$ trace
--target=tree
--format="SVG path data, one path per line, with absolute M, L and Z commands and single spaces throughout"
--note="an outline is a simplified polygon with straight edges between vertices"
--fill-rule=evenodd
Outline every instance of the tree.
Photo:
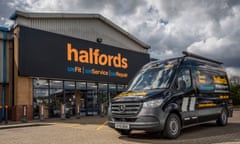
M 230 94 L 232 98 L 234 106 L 235 105 L 240 105 L 240 85 L 231 85 L 230 90 Z

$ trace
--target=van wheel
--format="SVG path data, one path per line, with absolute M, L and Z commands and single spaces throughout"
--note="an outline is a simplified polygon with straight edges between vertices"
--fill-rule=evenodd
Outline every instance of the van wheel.
M 180 134 L 181 130 L 181 126 L 180 119 L 176 114 L 173 113 L 169 115 L 166 122 L 165 127 L 163 131 L 163 136 L 166 138 L 172 139 L 176 139 Z
M 227 110 L 224 108 L 221 113 L 219 118 L 217 119 L 216 123 L 220 126 L 226 126 L 228 123 L 228 117 Z
M 121 135 L 129 135 L 131 131 L 132 130 L 117 130 L 120 134 Z

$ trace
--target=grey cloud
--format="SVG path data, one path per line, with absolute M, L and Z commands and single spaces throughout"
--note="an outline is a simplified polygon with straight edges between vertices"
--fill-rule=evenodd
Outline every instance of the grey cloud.
M 238 0 L 228 0 L 226 1 L 228 5 L 232 7 L 238 5 L 240 5 L 240 1 Z
M 137 6 L 144 5 L 146 2 L 143 0 L 132 0 L 128 1 L 118 0 L 114 1 L 110 0 L 83 0 L 79 2 L 80 5 L 78 6 L 82 5 L 87 8 L 94 9 L 96 9 L 95 8 L 100 10 L 104 8 L 107 8 L 106 5 L 110 6 L 113 9 L 113 13 L 116 15 L 127 15 L 132 14 L 137 10 L 135 9 L 139 7 Z
M 29 10 L 52 11 L 72 11 L 88 13 L 100 13 L 112 20 L 115 23 L 124 28 L 138 38 L 151 46 L 150 53 L 152 57 L 157 58 L 164 59 L 181 55 L 182 50 L 188 50 L 207 57 L 222 61 L 228 66 L 236 67 L 240 67 L 238 63 L 240 60 L 238 47 L 240 43 L 239 39 L 240 35 L 240 30 L 239 26 L 240 20 L 240 0 L 167 0 L 161 0 L 157 1 L 153 0 L 132 0 L 128 1 L 118 0 L 115 1 L 109 0 L 55 0 L 51 1 L 47 0 L 20 0 L 16 1 L 12 0 L 2 0 L 0 3 L 0 11 L 1 17 L 9 17 L 16 7 L 20 9 Z M 161 23 L 161 19 L 168 22 L 165 24 Z
M 137 8 L 142 5 L 145 5 L 146 2 L 143 0 L 133 0 L 129 1 L 117 0 L 118 1 L 114 1 L 113 5 L 115 10 L 114 13 L 117 14 L 121 14 L 126 15 L 135 13 Z
M 13 10 L 14 9 L 9 8 L 8 3 L 6 3 L 10 1 L 7 0 L 1 0 L 0 3 L 0 18 L 2 17 L 5 18 L 1 20 L 1 18 L 0 21 L 0 25 L 4 25 L 6 21 L 6 18 L 7 20 L 10 16 Z
M 210 58 L 224 62 L 225 65 L 229 67 L 240 67 L 240 62 L 239 64 L 240 58 L 239 56 L 240 52 L 239 45 L 240 29 L 237 30 L 231 33 L 227 36 L 222 38 L 216 39 L 218 38 L 210 38 L 205 41 L 197 42 L 188 47 L 188 50 Z

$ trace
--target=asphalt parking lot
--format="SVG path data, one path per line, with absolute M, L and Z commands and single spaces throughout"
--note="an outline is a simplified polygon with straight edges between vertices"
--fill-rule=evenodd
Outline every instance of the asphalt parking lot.
M 230 117 L 228 126 L 224 127 L 219 127 L 214 123 L 210 123 L 190 128 L 184 129 L 181 135 L 178 139 L 174 140 L 167 140 L 163 138 L 160 134 L 147 134 L 141 131 L 133 131 L 130 136 L 121 136 L 115 131 L 111 129 L 107 126 L 106 118 L 96 117 L 83 117 L 80 119 L 71 118 L 73 119 L 59 120 L 53 119 L 42 122 L 34 121 L 28 123 L 28 127 L 24 126 L 25 127 L 11 128 L 3 128 L 2 124 L 0 131 L 0 144 L 160 144 L 158 143 L 165 144 L 240 144 L 240 111 L 234 111 L 234 115 L 232 119 Z

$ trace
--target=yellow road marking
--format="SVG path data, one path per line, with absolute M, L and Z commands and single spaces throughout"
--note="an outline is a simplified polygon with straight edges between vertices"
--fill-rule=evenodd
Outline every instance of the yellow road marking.
M 98 125 L 98 129 L 97 127 L 96 130 L 100 130 L 101 129 L 106 125 L 108 121 L 105 121 L 104 123 L 99 126 Z

